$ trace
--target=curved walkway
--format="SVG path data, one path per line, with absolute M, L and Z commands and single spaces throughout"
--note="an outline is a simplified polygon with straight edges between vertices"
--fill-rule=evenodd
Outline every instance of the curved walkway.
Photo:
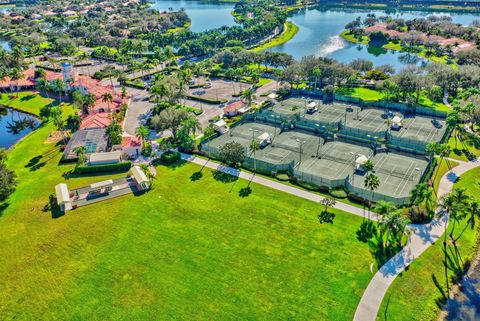
M 430 223 L 422 225 L 414 224 L 410 224 L 408 227 L 411 232 L 407 244 L 402 250 L 379 269 L 370 282 L 361 299 L 355 313 L 354 321 L 375 321 L 382 301 L 389 287 L 397 276 L 443 234 L 444 228 L 444 224 L 448 222 L 448 217 L 443 220 L 434 219 Z M 438 197 L 441 197 L 449 193 L 453 188 L 454 183 L 460 175 L 480 165 L 479 159 L 472 162 L 462 162 L 458 161 L 460 164 L 445 174 L 441 179 L 438 192 Z

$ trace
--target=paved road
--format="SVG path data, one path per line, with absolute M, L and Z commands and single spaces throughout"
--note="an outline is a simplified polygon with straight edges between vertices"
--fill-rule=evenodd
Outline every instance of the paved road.
M 316 202 L 319 202 L 325 198 L 317 194 L 284 184 L 259 176 L 254 175 L 240 170 L 222 165 L 212 161 L 200 158 L 187 154 L 182 154 L 182 159 L 203 166 L 216 170 L 247 180 L 251 180 L 256 183 L 290 194 L 309 200 Z M 337 201 L 334 207 L 358 216 L 363 217 L 364 213 L 363 209 L 344 203 Z M 379 217 L 375 214 L 371 213 L 370 219 L 377 221 Z
M 154 105 L 153 103 L 149 102 L 149 93 L 145 90 L 131 88 L 127 88 L 128 94 L 133 95 L 125 118 L 124 125 L 124 130 L 127 134 L 134 135 L 136 128 L 144 124 L 148 118 L 148 115 Z
M 278 88 L 279 88 L 279 82 L 275 80 L 273 80 L 269 83 L 268 83 L 261 87 L 256 90 L 255 94 L 257 98 L 256 101 L 261 102 L 266 101 L 264 100 L 268 99 L 268 96 L 260 96 L 266 94 L 267 94 Z
M 398 275 L 428 248 L 433 243 L 443 234 L 445 226 L 448 222 L 448 217 L 443 220 L 434 219 L 430 223 L 422 225 L 411 224 L 407 227 L 411 232 L 407 244 L 398 254 L 393 257 L 384 265 L 379 270 L 373 277 L 363 295 L 357 307 L 354 319 L 356 321 L 375 321 L 382 301 L 389 287 Z M 453 185 L 457 178 L 465 172 L 474 168 L 480 166 L 479 160 L 472 162 L 458 162 L 461 164 L 448 172 L 442 177 L 439 186 L 438 197 L 441 197 L 449 193 L 453 189 Z

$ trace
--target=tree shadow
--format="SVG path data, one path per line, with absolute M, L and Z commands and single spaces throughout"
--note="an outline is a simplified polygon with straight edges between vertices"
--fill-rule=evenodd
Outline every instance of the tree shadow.
M 190 180 L 193 182 L 200 180 L 203 176 L 203 173 L 200 171 L 196 172 L 195 172 L 190 176 Z
M 4 212 L 8 207 L 10 204 L 7 202 L 3 202 L 5 203 L 1 203 L 0 206 L 0 216 L 1 218 Z
M 31 95 L 27 95 L 20 98 L 20 101 L 24 102 L 27 101 L 34 99 L 37 95 L 38 94 L 29 94 Z
M 59 205 L 57 204 L 55 195 L 54 194 L 50 194 L 49 196 L 48 203 L 42 208 L 42 212 L 47 213 L 51 213 L 51 217 L 54 219 L 60 218 L 60 217 L 64 216 L 64 212 L 62 212 Z
M 396 244 L 392 244 L 384 241 L 384 237 L 381 233 L 377 232 L 373 237 L 368 240 L 368 244 L 370 248 L 370 251 L 374 257 L 378 267 L 380 268 L 402 249 L 402 247 Z
M 250 186 L 245 187 L 241 188 L 239 192 L 239 196 L 243 198 L 248 197 L 252 192 L 252 190 Z
M 217 181 L 224 183 L 229 183 L 234 182 L 238 180 L 238 176 L 234 176 L 224 172 L 223 171 L 215 170 L 212 174 L 214 179 Z
M 356 232 L 357 240 L 358 240 L 364 243 L 368 242 L 368 240 L 378 233 L 376 227 L 372 221 L 368 220 L 364 220 L 357 231 Z
M 331 212 L 327 211 L 324 211 L 318 215 L 318 219 L 320 224 L 327 223 L 333 224 L 335 216 L 335 214 Z
M 23 167 L 27 168 L 30 168 L 38 164 L 42 158 L 44 156 L 40 155 L 38 155 L 30 159 L 26 165 Z

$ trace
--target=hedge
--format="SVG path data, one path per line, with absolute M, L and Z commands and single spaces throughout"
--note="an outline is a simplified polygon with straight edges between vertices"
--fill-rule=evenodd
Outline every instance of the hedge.
M 179 152 L 173 151 L 169 151 L 164 153 L 161 155 L 161 161 L 167 164 L 172 164 L 177 162 L 180 161 L 181 157 L 181 155 Z
M 212 104 L 220 104 L 228 102 L 226 101 L 228 100 L 222 99 L 217 100 L 213 99 L 209 99 L 197 96 L 192 95 L 188 95 L 187 98 L 193 100 L 207 103 Z
M 132 165 L 130 161 L 127 161 L 118 163 L 114 164 L 96 165 L 91 166 L 85 165 L 78 166 L 75 171 L 79 174 L 81 174 L 107 172 L 128 171 Z

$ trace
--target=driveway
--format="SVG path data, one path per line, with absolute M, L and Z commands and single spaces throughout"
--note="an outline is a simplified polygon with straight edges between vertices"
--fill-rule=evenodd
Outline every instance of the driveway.
M 135 135 L 135 131 L 139 126 L 144 125 L 148 117 L 149 112 L 150 112 L 154 105 L 153 103 L 149 102 L 149 93 L 145 90 L 136 89 L 132 88 L 128 88 L 127 91 L 132 97 L 125 119 L 124 124 L 124 131 L 128 134 Z

